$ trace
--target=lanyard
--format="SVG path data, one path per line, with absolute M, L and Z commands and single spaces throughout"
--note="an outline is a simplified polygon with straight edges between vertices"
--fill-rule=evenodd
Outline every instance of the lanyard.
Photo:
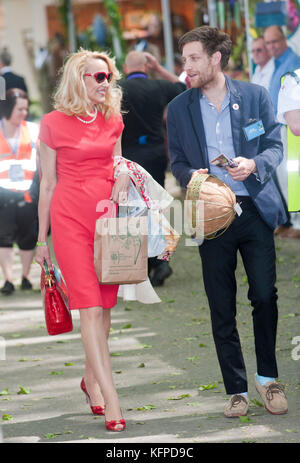
M 3 135 L 10 147 L 10 148 L 16 158 L 18 152 L 20 140 L 21 126 L 18 127 L 18 133 L 16 139 L 17 139 L 17 143 L 13 146 L 10 142 L 5 133 L 5 129 L 3 119 L 1 119 L 1 128 Z

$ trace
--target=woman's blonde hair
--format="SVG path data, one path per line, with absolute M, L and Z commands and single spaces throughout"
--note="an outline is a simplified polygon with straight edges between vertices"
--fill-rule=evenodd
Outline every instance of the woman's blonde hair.
M 119 114 L 120 112 L 122 93 L 121 88 L 117 85 L 117 81 L 122 77 L 116 66 L 115 59 L 111 57 L 105 52 L 91 51 L 80 48 L 79 51 L 69 55 L 64 65 L 61 69 L 62 76 L 54 95 L 54 107 L 55 109 L 68 115 L 79 115 L 90 114 L 90 104 L 83 76 L 86 71 L 86 65 L 88 60 L 95 59 L 100 59 L 107 63 L 108 69 L 113 75 L 105 97 L 105 103 L 96 106 L 102 113 L 106 119 L 113 115 Z

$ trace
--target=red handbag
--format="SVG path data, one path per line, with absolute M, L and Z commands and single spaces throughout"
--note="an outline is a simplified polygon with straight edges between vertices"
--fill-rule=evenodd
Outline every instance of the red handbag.
M 47 330 L 49 335 L 55 335 L 73 331 L 73 326 L 71 314 L 68 308 L 67 295 L 67 290 L 62 280 L 58 283 L 54 270 L 49 270 L 45 261 L 41 276 L 41 291 L 45 316 Z

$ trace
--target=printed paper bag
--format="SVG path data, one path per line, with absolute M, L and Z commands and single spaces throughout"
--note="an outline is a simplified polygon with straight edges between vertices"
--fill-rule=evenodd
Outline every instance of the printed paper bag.
M 96 221 L 94 248 L 94 263 L 97 276 L 100 283 L 105 284 L 134 284 L 147 280 L 148 276 L 148 257 L 147 253 L 148 245 L 148 220 L 147 216 L 141 216 L 139 217 L 109 218 L 101 218 Z

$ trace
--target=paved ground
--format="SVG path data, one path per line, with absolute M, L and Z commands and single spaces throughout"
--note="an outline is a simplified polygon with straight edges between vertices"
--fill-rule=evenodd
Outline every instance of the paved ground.
M 79 332 L 78 315 L 74 313 L 74 331 L 69 334 L 51 337 L 46 332 L 39 290 L 39 269 L 36 265 L 31 274 L 36 291 L 23 293 L 19 288 L 13 296 L 0 298 L 0 399 L 0 426 L 5 443 L 36 442 L 184 443 L 279 442 L 300 442 L 300 242 L 276 239 L 278 270 L 279 307 L 278 343 L 277 347 L 280 381 L 286 385 L 290 412 L 284 416 L 272 416 L 265 411 L 253 383 L 253 376 L 256 370 L 254 352 L 251 313 L 247 298 L 247 282 L 240 261 L 237 269 L 238 289 L 238 322 L 249 379 L 249 390 L 251 405 L 248 420 L 227 419 L 222 415 L 226 397 L 216 357 L 211 332 L 208 309 L 201 276 L 200 260 L 196 248 L 184 246 L 183 237 L 172 263 L 174 274 L 158 292 L 162 300 L 161 304 L 149 305 L 120 302 L 113 311 L 112 330 L 110 341 L 112 366 L 127 426 L 126 432 L 118 434 L 106 431 L 103 417 L 93 417 L 79 388 L 84 358 Z M 15 276 L 17 285 L 20 266 L 16 258 Z

